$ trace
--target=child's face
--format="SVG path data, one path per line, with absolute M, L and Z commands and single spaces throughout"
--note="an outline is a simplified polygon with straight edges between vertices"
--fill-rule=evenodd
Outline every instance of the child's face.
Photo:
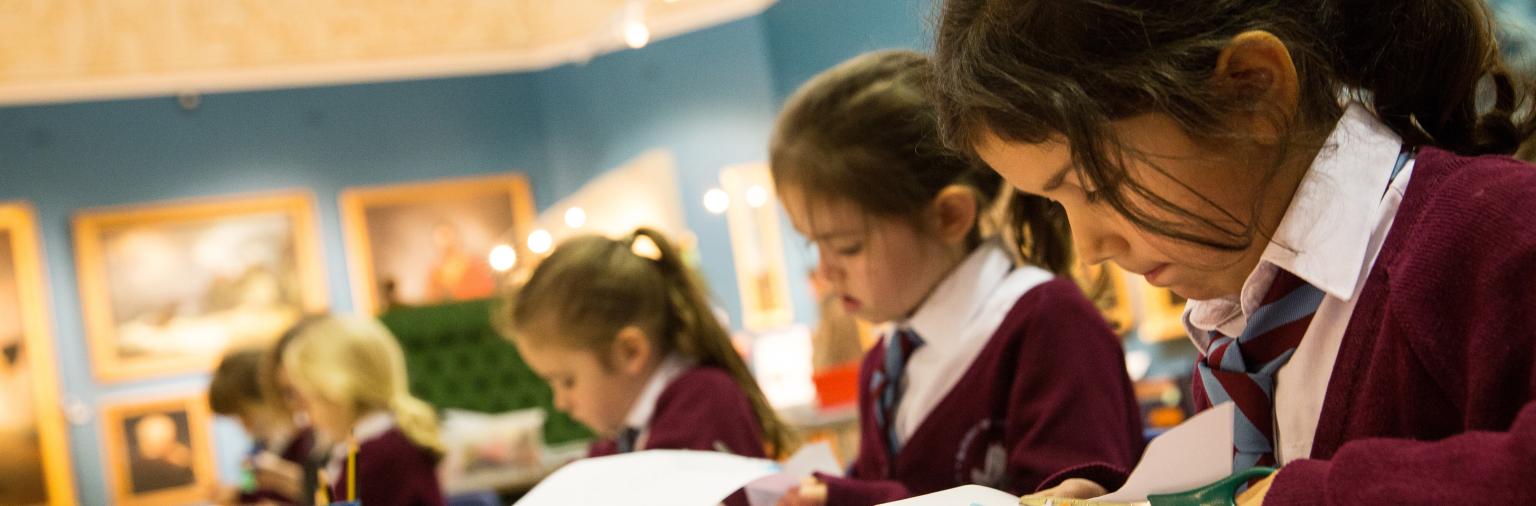
M 800 189 L 789 184 L 780 187 L 784 206 L 796 230 L 817 247 L 819 260 L 817 275 L 824 281 L 828 296 L 840 299 L 848 313 L 873 322 L 884 322 L 907 317 L 921 304 L 926 296 L 958 263 L 963 255 L 962 249 L 930 234 L 924 234 L 912 224 L 902 220 L 871 215 L 851 202 L 807 197 Z
M 324 398 L 316 393 L 303 388 L 294 388 L 294 401 L 303 413 L 306 413 L 313 427 L 330 441 L 342 441 L 350 434 L 358 415 L 352 407 L 341 403 L 334 402 Z
M 593 351 L 566 346 L 530 343 L 525 339 L 519 339 L 516 344 L 522 357 L 533 372 L 549 384 L 554 396 L 554 406 L 602 436 L 609 437 L 623 429 L 628 412 L 643 388 L 648 376 L 619 364 L 608 368 Z
M 976 147 L 978 154 L 1017 189 L 1058 201 L 1067 211 L 1077 252 L 1084 261 L 1095 264 L 1110 260 L 1128 271 L 1143 275 L 1153 285 L 1166 287 L 1183 297 L 1200 300 L 1238 294 L 1268 243 L 1261 234 L 1241 251 L 1224 251 L 1193 245 L 1142 230 L 1100 199 L 1092 202 L 1072 169 L 1072 157 L 1066 141 L 1035 144 L 1012 143 L 988 134 Z M 1231 148 L 1221 154 L 1199 145 L 1166 116 L 1143 115 L 1114 123 L 1122 141 L 1157 163 L 1156 167 L 1137 159 L 1129 161 L 1128 175 L 1153 193 L 1231 231 L 1252 220 L 1256 200 L 1263 199 L 1258 205 L 1260 230 L 1273 230 L 1288 205 L 1293 186 L 1257 197 L 1258 175 L 1267 170 L 1251 160 L 1266 159 Z M 1194 227 L 1195 219 L 1164 213 L 1148 204 L 1139 207 L 1159 219 Z M 1131 196 L 1133 206 L 1143 202 Z

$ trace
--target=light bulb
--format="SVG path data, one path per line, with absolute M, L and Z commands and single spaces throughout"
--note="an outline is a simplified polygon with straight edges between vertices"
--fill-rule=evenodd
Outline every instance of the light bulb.
M 505 244 L 498 244 L 490 250 L 489 258 L 489 262 L 492 268 L 498 272 L 504 272 L 511 269 L 516 263 L 517 257 L 516 251 L 512 246 Z
M 649 29 L 642 21 L 635 19 L 626 22 L 623 31 L 623 36 L 624 40 L 629 47 L 635 49 L 643 48 L 649 42 L 651 34 Z
M 533 231 L 529 236 L 528 241 L 529 250 L 536 254 L 543 254 L 548 252 L 553 245 L 553 239 L 550 233 L 542 229 Z
M 718 188 L 713 188 L 705 192 L 703 202 L 706 210 L 713 214 L 722 214 L 729 208 L 730 202 L 729 196 L 725 191 Z
M 757 185 L 753 185 L 746 191 L 745 198 L 748 205 L 753 208 L 759 208 L 767 204 L 769 197 L 768 191 L 763 186 Z
M 586 223 L 587 215 L 582 207 L 572 207 L 565 212 L 564 219 L 566 224 L 572 228 L 580 228 Z

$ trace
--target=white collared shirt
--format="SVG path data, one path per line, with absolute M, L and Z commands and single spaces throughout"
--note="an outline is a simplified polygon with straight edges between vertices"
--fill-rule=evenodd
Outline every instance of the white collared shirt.
M 386 411 L 376 411 L 360 418 L 355 422 L 351 435 L 360 448 L 365 442 L 378 438 L 396 426 L 393 415 Z M 348 442 L 344 439 L 332 447 L 330 458 L 326 467 L 326 472 L 331 486 L 335 486 L 340 477 L 350 448 Z
M 1413 170 L 1411 159 L 1394 180 L 1390 174 L 1402 149 L 1402 139 L 1357 102 L 1350 104 L 1301 182 L 1261 261 L 1242 286 L 1241 297 L 1189 302 L 1183 319 L 1197 348 L 1204 352 L 1214 331 L 1231 336 L 1240 335 L 1280 269 L 1285 269 L 1326 294 L 1293 357 L 1277 372 L 1274 396 L 1276 461 L 1282 464 L 1309 457 L 1328 384 L 1346 327 L 1364 284 L 1399 207 Z
M 942 281 L 933 290 L 908 320 L 885 323 L 880 329 L 881 336 L 890 336 L 897 328 L 911 328 L 925 343 L 914 351 L 904 368 L 905 388 L 895 416 L 895 427 L 900 441 L 907 441 L 939 402 L 943 400 L 987 344 L 1018 299 L 1032 288 L 1052 279 L 1054 274 L 1037 267 L 1025 266 L 1015 269 L 1012 260 L 1001 244 L 995 240 L 985 242 L 973 252 Z
M 633 448 L 637 450 L 644 448 L 644 444 L 648 437 L 650 422 L 654 414 L 659 397 L 674 380 L 692 367 L 691 362 L 677 355 L 669 355 L 658 365 L 649 378 L 631 407 L 625 419 L 625 427 L 638 430 L 639 432 Z

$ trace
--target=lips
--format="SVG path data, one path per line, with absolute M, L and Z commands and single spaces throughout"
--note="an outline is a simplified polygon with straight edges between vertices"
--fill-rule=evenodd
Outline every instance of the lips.
M 852 313 L 856 312 L 862 307 L 862 303 L 857 299 L 843 294 L 840 298 L 846 312 Z
M 1160 278 L 1163 273 L 1165 273 L 1169 264 L 1161 264 L 1141 274 L 1150 284 L 1161 287 L 1167 287 Z

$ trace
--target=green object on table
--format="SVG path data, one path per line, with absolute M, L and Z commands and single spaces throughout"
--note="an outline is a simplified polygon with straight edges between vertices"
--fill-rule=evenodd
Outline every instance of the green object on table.
M 490 313 L 495 304 L 489 299 L 426 306 L 393 308 L 380 316 L 381 322 L 395 334 L 405 354 L 411 392 L 439 410 L 452 408 L 487 413 L 498 413 L 527 408 L 543 408 L 548 414 L 544 428 L 545 443 L 555 445 L 592 438 L 588 429 L 552 407 L 553 396 L 547 384 L 535 375 L 523 361 L 515 347 L 498 333 L 491 322 Z
M 1275 468 L 1263 467 L 1253 467 L 1208 485 L 1179 493 L 1148 495 L 1149 506 L 1235 506 L 1238 492 L 1249 481 L 1269 476 L 1275 472 Z

